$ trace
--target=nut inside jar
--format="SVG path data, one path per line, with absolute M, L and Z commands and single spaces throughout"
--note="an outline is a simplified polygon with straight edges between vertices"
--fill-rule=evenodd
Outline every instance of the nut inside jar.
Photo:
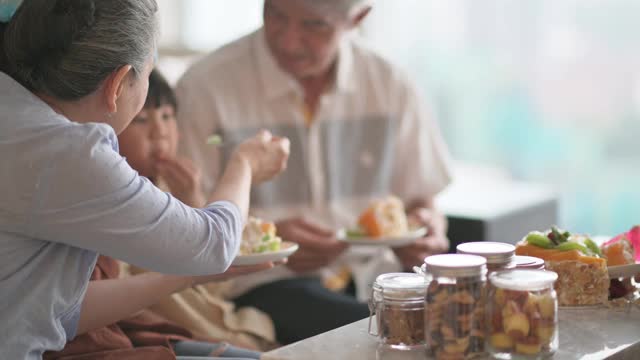
M 462 359 L 474 356 L 483 352 L 484 341 L 483 322 L 484 316 L 483 283 L 476 281 L 466 281 L 462 278 L 453 284 L 431 282 L 427 290 L 426 324 L 427 328 L 427 342 L 429 346 L 429 353 L 437 359 Z
M 404 304 L 388 304 L 382 305 L 377 314 L 379 323 L 380 335 L 384 343 L 393 346 L 413 346 L 425 344 L 424 327 L 424 302 L 419 303 L 410 305 Z
M 424 317 L 426 284 L 422 275 L 410 273 L 390 273 L 378 276 L 373 286 L 372 301 L 372 311 L 376 314 L 378 333 L 372 333 L 370 328 L 370 334 L 378 336 L 381 344 L 397 349 L 411 349 L 417 347 L 424 347 L 425 342 L 424 329 Z

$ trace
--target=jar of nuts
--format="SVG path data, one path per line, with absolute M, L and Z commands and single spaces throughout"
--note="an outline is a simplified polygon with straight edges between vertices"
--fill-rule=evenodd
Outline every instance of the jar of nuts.
M 511 269 L 515 267 L 515 246 L 509 243 L 481 241 L 483 242 L 471 242 L 459 244 L 456 248 L 457 253 L 475 255 L 484 257 L 487 262 L 487 270 L 489 274 L 495 271 L 500 270 Z
M 492 285 L 489 291 L 487 309 L 487 349 L 496 359 L 541 359 L 549 357 L 558 349 L 557 299 L 554 284 L 557 278 L 556 272 L 540 270 L 517 269 L 497 272 L 490 275 L 489 280 Z
M 486 274 L 486 258 L 478 256 L 463 254 L 442 254 L 425 258 L 426 270 L 432 278 L 427 287 L 425 317 L 425 329 L 429 355 L 439 359 L 467 359 L 481 356 L 484 352 L 484 289 Z
M 424 322 L 426 284 L 424 276 L 412 273 L 389 273 L 378 276 L 372 287 L 372 294 L 370 302 L 369 334 L 378 336 L 380 345 L 399 350 L 416 350 L 425 347 Z M 373 314 L 376 315 L 377 332 L 372 331 L 372 324 Z

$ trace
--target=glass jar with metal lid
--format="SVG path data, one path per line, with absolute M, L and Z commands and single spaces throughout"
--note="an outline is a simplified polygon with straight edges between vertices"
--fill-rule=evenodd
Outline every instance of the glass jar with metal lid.
M 533 269 L 544 270 L 545 266 L 544 260 L 536 257 L 528 256 L 516 255 L 514 261 L 516 269 Z
M 484 257 L 487 261 L 487 269 L 489 273 L 495 271 L 515 268 L 515 246 L 511 244 L 499 242 L 470 242 L 457 245 L 456 249 L 457 253 L 475 255 Z
M 372 293 L 369 305 L 370 305 L 369 334 L 379 337 L 379 345 L 400 350 L 425 349 L 424 318 L 426 285 L 424 276 L 412 273 L 389 273 L 378 276 L 372 287 Z M 374 313 L 376 316 L 377 332 L 372 331 L 372 321 Z
M 490 286 L 487 301 L 487 336 L 486 346 L 493 358 L 509 360 L 514 359 L 542 359 L 550 357 L 558 348 L 558 331 L 557 308 L 558 304 L 554 284 L 557 279 L 557 274 L 552 271 L 524 269 L 518 269 L 494 272 L 489 277 Z
M 486 259 L 480 256 L 464 254 L 442 254 L 425 258 L 426 270 L 430 277 L 427 288 L 425 322 L 428 354 L 438 359 L 467 359 L 476 357 L 483 354 L 484 344 L 484 287 L 486 276 Z

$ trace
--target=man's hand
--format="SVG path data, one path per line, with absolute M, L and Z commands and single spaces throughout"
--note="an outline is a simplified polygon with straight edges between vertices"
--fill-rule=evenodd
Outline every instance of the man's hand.
M 276 224 L 279 236 L 284 240 L 294 242 L 299 244 L 299 250 L 289 257 L 287 266 L 297 273 L 302 273 L 311 272 L 326 266 L 335 260 L 348 246 L 346 243 L 337 240 L 333 231 L 310 223 L 300 218 L 295 218 L 282 221 Z
M 167 183 L 173 196 L 190 206 L 198 208 L 203 207 L 205 202 L 205 198 L 201 188 L 201 172 L 194 166 L 192 162 L 187 159 L 177 158 L 163 158 L 158 160 L 157 169 L 158 173 L 163 180 Z
M 416 208 L 408 214 L 410 223 L 426 227 L 429 230 L 426 236 L 417 240 L 413 243 L 404 247 L 394 248 L 394 252 L 402 264 L 404 269 L 410 269 L 414 266 L 420 266 L 423 262 L 424 258 L 431 255 L 443 253 L 449 251 L 449 241 L 446 235 L 447 225 L 446 218 L 440 213 L 434 210 L 425 208 Z

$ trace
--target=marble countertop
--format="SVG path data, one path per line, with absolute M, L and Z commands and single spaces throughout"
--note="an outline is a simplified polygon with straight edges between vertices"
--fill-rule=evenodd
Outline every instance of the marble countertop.
M 636 306 L 623 308 L 562 308 L 559 312 L 559 349 L 552 359 L 573 360 L 598 360 L 602 359 L 633 360 L 640 359 L 640 308 Z M 374 359 L 395 360 L 425 359 L 424 354 L 413 354 L 400 352 L 386 353 L 382 356 L 376 353 L 377 339 L 367 333 L 368 319 L 359 321 L 299 342 L 274 350 L 263 355 L 263 360 L 370 360 Z

